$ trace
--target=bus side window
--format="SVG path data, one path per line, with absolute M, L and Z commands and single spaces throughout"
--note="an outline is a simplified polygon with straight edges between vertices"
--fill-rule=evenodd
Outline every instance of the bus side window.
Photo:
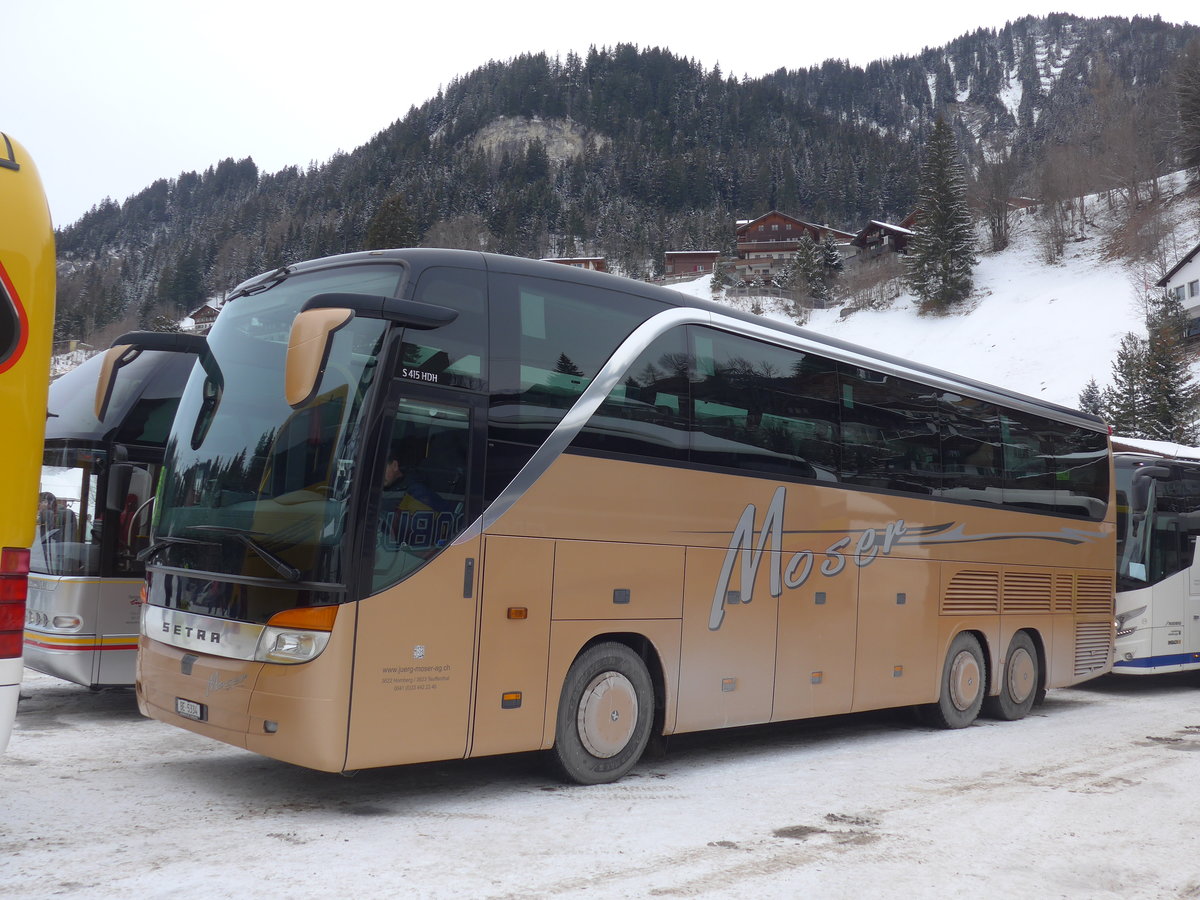
M 428 331 L 411 330 L 407 332 L 402 354 L 402 376 L 410 380 L 475 389 L 482 388 L 488 377 L 484 362 L 488 338 L 486 274 L 481 271 L 444 267 L 432 267 L 423 272 L 414 294 L 416 300 L 459 310 L 459 316 L 449 325 Z
M 686 460 L 688 455 L 688 401 L 690 365 L 683 329 L 675 329 L 661 336 L 646 349 L 628 371 L 623 381 L 616 386 L 574 441 L 575 447 L 661 459 Z

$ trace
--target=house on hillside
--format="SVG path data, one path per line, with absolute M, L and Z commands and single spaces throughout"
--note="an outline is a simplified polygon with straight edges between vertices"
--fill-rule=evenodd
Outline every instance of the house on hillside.
M 210 329 L 218 314 L 219 309 L 212 305 L 207 303 L 188 313 L 188 317 L 192 321 L 191 330 L 204 331 Z
M 735 269 L 737 276 L 743 279 L 772 277 L 782 272 L 799 247 L 801 239 L 806 235 L 818 244 L 823 243 L 827 235 L 832 234 L 835 241 L 846 249 L 855 235 L 829 226 L 810 223 L 773 210 L 755 219 L 738 222 L 736 233 L 737 258 Z
M 710 274 L 714 272 L 716 262 L 720 255 L 720 251 L 664 251 L 664 272 L 667 277 Z
M 1176 297 L 1183 307 L 1189 318 L 1188 335 L 1190 339 L 1200 338 L 1200 243 L 1188 252 L 1157 282 L 1157 286 L 1164 288 L 1168 294 Z
M 543 258 L 544 261 L 602 272 L 607 271 L 605 257 L 580 257 L 576 258 Z
M 907 244 L 913 236 L 918 212 L 914 210 L 898 223 L 890 223 L 878 220 L 872 220 L 855 235 L 850 243 L 858 249 L 860 254 L 870 257 L 885 252 L 907 253 Z

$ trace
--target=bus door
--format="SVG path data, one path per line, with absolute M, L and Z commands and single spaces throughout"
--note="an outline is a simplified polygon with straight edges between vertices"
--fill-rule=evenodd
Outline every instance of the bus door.
M 466 754 L 470 715 L 481 546 L 480 537 L 456 541 L 479 514 L 480 466 L 476 464 L 484 446 L 475 430 L 483 422 L 482 401 L 453 391 L 413 389 L 411 382 L 398 380 L 393 384 L 374 452 L 373 499 L 367 514 L 375 518 L 367 595 L 359 604 L 348 763 L 353 768 L 462 757 Z
M 1194 525 L 1196 518 L 1194 510 L 1200 498 L 1200 480 L 1182 467 L 1171 467 L 1170 478 L 1147 479 L 1146 523 L 1148 543 L 1146 576 L 1153 586 L 1152 624 L 1153 628 L 1152 655 L 1167 665 L 1182 665 L 1189 661 L 1185 655 L 1195 652 L 1200 633 L 1200 581 L 1194 565 L 1195 540 Z
M 1200 663 L 1200 560 L 1196 557 L 1197 542 L 1200 537 L 1200 470 L 1190 467 L 1181 467 L 1179 496 L 1174 506 L 1179 510 L 1180 528 L 1180 565 L 1184 572 L 1186 599 L 1183 611 L 1184 652 L 1191 656 L 1190 664 Z

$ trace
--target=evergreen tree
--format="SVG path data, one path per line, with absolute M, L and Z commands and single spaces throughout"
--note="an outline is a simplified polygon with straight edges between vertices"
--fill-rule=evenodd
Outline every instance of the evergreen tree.
M 421 238 L 403 196 L 395 193 L 384 201 L 369 222 L 367 228 L 365 250 L 398 248 L 416 246 Z
M 831 232 L 827 232 L 820 249 L 821 253 L 822 279 L 824 286 L 824 294 L 827 301 L 833 299 L 837 293 L 835 285 L 838 278 L 844 270 L 844 261 Z
M 921 170 L 919 196 L 919 210 L 916 233 L 909 243 L 909 281 L 912 289 L 927 307 L 943 311 L 970 295 L 973 284 L 972 269 L 976 262 L 973 228 L 967 204 L 966 185 L 957 143 L 948 125 L 940 116 L 926 145 L 926 157 Z
M 1112 364 L 1113 382 L 1104 392 L 1104 415 L 1115 433 L 1128 437 L 1145 438 L 1144 417 L 1148 405 L 1145 388 L 1146 378 L 1147 341 L 1137 335 L 1128 332 L 1122 339 L 1116 358 Z
M 1078 406 L 1081 411 L 1103 417 L 1104 413 L 1104 406 L 1103 395 L 1094 377 L 1092 377 L 1079 395 Z
M 1200 401 L 1200 390 L 1193 379 L 1185 346 L 1188 317 L 1176 296 L 1164 294 L 1152 310 L 1147 320 L 1148 340 L 1144 374 L 1146 406 L 1143 427 L 1147 438 L 1189 445 L 1197 444 L 1196 418 Z
M 556 365 L 555 371 L 561 373 L 576 376 L 584 376 L 585 374 L 565 353 L 561 353 Z
M 1185 167 L 1192 170 L 1193 181 L 1200 182 L 1200 39 L 1195 39 L 1189 45 L 1178 71 L 1175 88 L 1180 124 L 1181 159 Z
M 787 276 L 788 286 L 792 288 L 799 297 L 812 299 L 814 306 L 823 307 L 829 298 L 828 288 L 825 281 L 821 250 L 806 232 L 800 240 Z

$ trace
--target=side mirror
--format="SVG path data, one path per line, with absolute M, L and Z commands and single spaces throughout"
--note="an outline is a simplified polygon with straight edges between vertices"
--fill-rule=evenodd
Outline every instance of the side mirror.
M 341 308 L 304 309 L 294 318 L 290 332 L 285 364 L 285 400 L 293 408 L 297 408 L 310 401 L 318 392 L 321 379 L 328 361 L 333 334 L 350 322 L 354 315 L 353 310 Z
M 139 356 L 141 351 L 130 345 L 113 345 L 105 354 L 96 387 L 94 403 L 94 413 L 98 421 L 103 421 L 106 415 L 119 369 L 131 362 Z
M 137 359 L 144 350 L 191 353 L 203 356 L 207 348 L 207 342 L 204 336 L 173 333 L 145 332 L 129 332 L 117 338 L 105 355 L 96 388 L 94 410 L 97 420 L 102 422 L 105 418 L 119 370 Z
M 1132 478 L 1131 490 L 1132 496 L 1132 510 L 1135 514 L 1144 512 L 1148 501 L 1151 484 L 1157 480 L 1168 480 L 1171 476 L 1171 470 L 1164 466 L 1144 466 L 1134 470 Z
M 356 316 L 385 320 L 407 328 L 430 330 L 450 324 L 458 318 L 458 311 L 448 307 L 383 296 L 340 292 L 315 295 L 307 300 L 292 323 L 285 365 L 285 400 L 294 409 L 310 401 L 319 391 L 321 379 L 328 361 L 333 335 Z

